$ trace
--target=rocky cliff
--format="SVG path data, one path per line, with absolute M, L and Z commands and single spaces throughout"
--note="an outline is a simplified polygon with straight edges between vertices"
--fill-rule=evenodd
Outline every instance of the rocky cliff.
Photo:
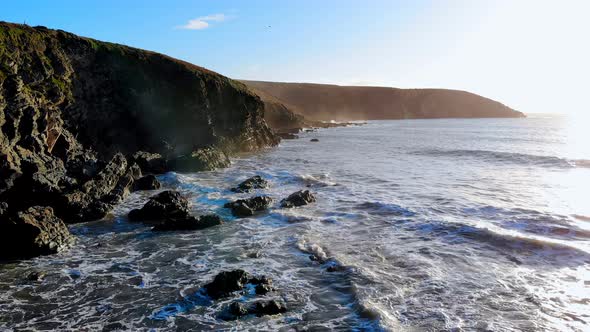
M 264 101 L 271 100 L 282 103 L 285 107 L 296 113 L 303 115 L 307 119 L 324 121 L 335 120 L 339 121 L 356 120 L 443 118 L 475 118 L 498 117 L 521 117 L 525 115 L 498 102 L 478 95 L 463 91 L 439 89 L 402 89 L 379 87 L 364 87 L 298 83 L 286 83 L 251 81 L 241 81 L 259 93 Z
M 0 258 L 32 256 L 41 253 L 57 252 L 71 243 L 63 224 L 101 218 L 131 190 L 133 182 L 141 176 L 141 172 L 161 172 L 169 170 L 196 171 L 227 165 L 227 155 L 238 151 L 250 151 L 278 143 L 278 139 L 264 122 L 262 101 L 244 85 L 203 68 L 156 53 L 81 37 L 63 31 L 0 22 Z M 10 252 L 14 241 L 20 241 L 19 250 Z M 14 236 L 18 230 L 27 236 Z

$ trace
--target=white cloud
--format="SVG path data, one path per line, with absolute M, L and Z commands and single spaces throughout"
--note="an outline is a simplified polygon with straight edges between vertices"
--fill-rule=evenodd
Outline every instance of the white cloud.
M 232 18 L 223 14 L 213 14 L 210 15 L 199 17 L 188 21 L 185 25 L 177 26 L 178 29 L 195 30 L 201 30 L 210 27 L 210 22 L 222 22 Z

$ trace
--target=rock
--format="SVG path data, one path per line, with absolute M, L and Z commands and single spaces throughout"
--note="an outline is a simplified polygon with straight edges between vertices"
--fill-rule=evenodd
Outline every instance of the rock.
M 263 189 L 267 187 L 268 186 L 268 182 L 260 176 L 256 175 L 242 182 L 236 187 L 231 189 L 231 191 L 239 193 L 244 193 L 249 192 L 255 189 Z
M 178 191 L 164 191 L 151 197 L 147 203 L 140 209 L 133 209 L 128 215 L 129 220 L 134 221 L 158 221 L 168 219 L 176 219 L 181 220 L 189 217 L 188 202 Z
M 319 142 L 319 139 L 314 138 L 309 141 L 311 142 Z
M 274 315 L 286 312 L 287 310 L 285 304 L 275 300 L 270 300 L 268 301 L 260 301 L 253 304 L 248 310 L 248 314 L 253 314 L 259 317 L 266 315 Z
M 34 206 L 20 212 L 13 216 L 0 220 L 0 259 L 25 258 L 56 253 L 64 251 L 72 246 L 75 242 L 75 238 L 69 231 L 67 227 L 62 220 L 55 216 L 51 207 Z
M 286 208 L 290 208 L 300 206 L 306 205 L 316 201 L 315 196 L 308 190 L 303 191 L 299 191 L 292 194 L 285 199 L 281 200 L 281 206 Z
M 228 320 L 238 318 L 244 316 L 248 314 L 248 309 L 242 303 L 238 302 L 234 302 L 232 303 L 231 303 L 228 309 L 230 316 Z
M 214 299 L 217 299 L 228 296 L 232 293 L 236 291 L 242 290 L 249 281 L 251 279 L 251 275 L 243 270 L 234 270 L 232 271 L 224 271 L 218 274 L 211 283 L 205 285 L 204 288 L 209 296 Z
M 273 290 L 272 285 L 272 279 L 263 276 L 259 277 L 253 276 L 243 270 L 234 270 L 232 271 L 225 271 L 218 274 L 211 283 L 204 286 L 204 288 L 212 299 L 217 299 L 231 295 L 231 293 L 238 291 L 243 290 L 247 284 L 255 285 L 256 294 L 263 295 Z
M 167 161 L 160 154 L 156 153 L 151 153 L 143 151 L 138 151 L 132 155 L 131 160 L 138 164 L 143 173 L 147 173 L 160 174 L 164 173 L 168 171 Z
M 28 274 L 27 273 L 26 279 L 30 281 L 37 282 L 41 282 L 47 276 L 47 272 L 43 271 L 33 271 Z
M 205 147 L 197 150 L 188 155 L 179 157 L 169 162 L 172 170 L 180 172 L 187 172 L 210 171 L 215 169 L 228 167 L 230 165 L 230 161 L 227 155 L 220 149 L 212 147 Z
M 180 231 L 195 230 L 199 230 L 219 225 L 223 223 L 220 217 L 216 215 L 205 215 L 197 218 L 191 216 L 181 219 L 167 219 L 153 228 L 154 231 L 168 231 L 175 230 Z
M 224 204 L 224 208 L 228 208 L 232 210 L 232 214 L 238 217 L 243 217 L 252 216 L 256 212 L 265 210 L 269 208 L 273 201 L 271 197 L 265 196 L 258 196 L 247 199 L 242 199 L 232 202 Z
M 277 135 L 282 139 L 298 139 L 299 137 L 298 135 L 290 133 L 278 133 Z
M 239 302 L 232 302 L 226 309 L 224 314 L 220 315 L 220 318 L 227 320 L 235 320 L 244 316 L 249 315 L 256 315 L 257 317 L 261 317 L 267 315 L 275 315 L 283 313 L 287 311 L 285 304 L 276 300 L 269 300 L 267 301 L 260 301 L 248 304 L 246 304 Z
M 135 181 L 133 187 L 134 191 L 147 190 L 156 190 L 161 188 L 161 184 L 157 178 L 153 175 L 151 174 L 142 177 Z

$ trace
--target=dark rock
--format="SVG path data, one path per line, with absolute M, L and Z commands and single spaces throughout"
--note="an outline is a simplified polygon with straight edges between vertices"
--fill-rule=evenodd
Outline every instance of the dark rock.
M 230 161 L 227 155 L 220 149 L 212 147 L 207 147 L 196 150 L 189 155 L 181 156 L 169 162 L 171 169 L 175 171 L 182 172 L 210 171 L 215 169 L 228 167 L 230 165 Z
M 315 196 L 308 190 L 303 191 L 299 191 L 292 194 L 285 199 L 281 200 L 281 206 L 286 208 L 290 208 L 300 206 L 306 205 L 316 201 Z
M 249 192 L 255 189 L 262 189 L 267 187 L 268 186 L 268 182 L 260 176 L 256 175 L 242 182 L 236 187 L 231 189 L 231 191 L 239 193 L 242 193 Z
M 193 230 L 199 230 L 219 225 L 223 223 L 220 217 L 216 215 L 205 215 L 197 218 L 192 216 L 187 217 L 182 219 L 167 219 L 153 228 L 154 231 L 167 231 L 176 230 L 180 231 Z
M 249 308 L 248 313 L 253 314 L 259 317 L 266 315 L 274 315 L 286 312 L 287 310 L 285 304 L 275 300 L 270 300 L 268 301 L 260 301 L 255 303 Z
M 28 274 L 27 273 L 26 279 L 30 281 L 36 282 L 40 282 L 47 276 L 47 272 L 43 271 L 33 271 Z
M 133 187 L 134 191 L 147 190 L 156 190 L 161 188 L 161 184 L 157 178 L 153 175 L 151 174 L 142 177 L 135 181 Z
M 164 191 L 151 197 L 147 203 L 140 209 L 133 209 L 128 215 L 129 220 L 134 221 L 158 221 L 168 219 L 176 219 L 180 220 L 189 218 L 188 202 L 178 191 Z
M 218 274 L 211 283 L 205 285 L 204 288 L 209 296 L 214 299 L 217 299 L 228 296 L 232 293 L 236 291 L 242 290 L 251 278 L 250 274 L 242 270 L 235 270 L 231 271 L 225 271 Z
M 309 141 L 311 142 L 319 142 L 319 139 L 314 138 Z
M 232 318 L 235 317 L 234 319 L 237 318 L 244 316 L 248 314 L 248 309 L 242 303 L 238 302 L 234 302 L 229 305 L 228 311 Z
M 282 139 L 298 139 L 299 137 L 298 135 L 290 133 L 278 133 L 277 135 Z
M 232 202 L 224 204 L 224 207 L 232 210 L 232 214 L 238 217 L 243 217 L 252 216 L 256 212 L 265 210 L 269 208 L 273 201 L 271 197 L 265 196 L 258 196 L 247 199 L 242 199 Z
M 63 251 L 71 247 L 75 242 L 75 237 L 71 235 L 67 227 L 62 220 L 55 216 L 52 208 L 46 207 L 34 206 L 11 217 L 0 219 L 0 259 L 23 258 L 27 258 L 42 255 L 47 255 Z
M 167 161 L 160 154 L 156 153 L 151 153 L 143 151 L 139 151 L 132 155 L 132 160 L 139 165 L 140 169 L 145 173 L 161 174 L 168 171 Z

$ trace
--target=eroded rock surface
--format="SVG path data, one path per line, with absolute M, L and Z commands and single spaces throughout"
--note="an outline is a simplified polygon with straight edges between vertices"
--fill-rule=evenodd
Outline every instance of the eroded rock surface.
M 271 197 L 267 196 L 258 196 L 246 199 L 241 199 L 225 204 L 224 207 L 231 209 L 233 215 L 237 217 L 246 217 L 251 216 L 258 212 L 266 210 L 269 208 L 273 201 Z
M 243 193 L 250 192 L 256 189 L 263 189 L 268 187 L 268 182 L 260 176 L 257 175 L 250 178 L 249 178 L 237 185 L 237 187 L 231 189 L 231 191 L 239 193 Z
M 281 201 L 281 206 L 286 208 L 290 208 L 309 204 L 315 202 L 316 200 L 315 196 L 308 190 L 303 191 L 298 191 L 290 195 L 286 198 Z

